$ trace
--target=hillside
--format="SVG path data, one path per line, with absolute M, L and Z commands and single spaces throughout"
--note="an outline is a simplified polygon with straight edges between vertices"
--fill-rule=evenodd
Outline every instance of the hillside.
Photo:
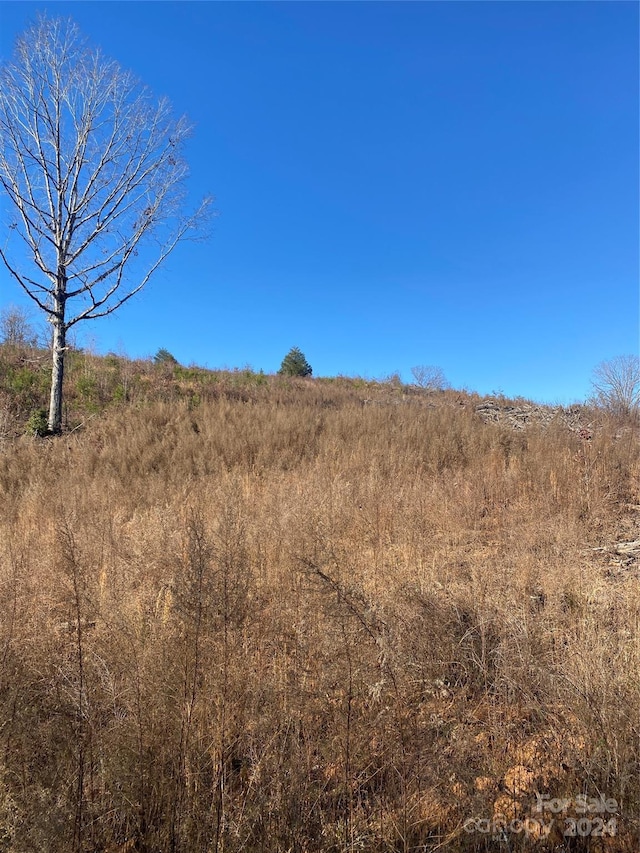
M 58 440 L 25 435 L 26 423 L 46 401 L 48 363 L 37 351 L 3 349 L 0 358 L 0 605 L 1 703 L 0 850 L 56 851 L 410 851 L 637 851 L 640 831 L 640 645 L 640 453 L 637 425 L 610 421 L 596 411 L 547 409 L 522 401 L 486 400 L 454 390 L 433 395 L 395 383 L 344 379 L 294 380 L 242 371 L 211 371 L 72 352 L 67 377 L 67 431 Z

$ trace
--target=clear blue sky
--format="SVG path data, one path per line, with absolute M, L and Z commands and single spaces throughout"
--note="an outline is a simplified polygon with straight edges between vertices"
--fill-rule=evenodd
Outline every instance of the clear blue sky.
M 601 360 L 638 351 L 639 341 L 639 5 L 631 2 L 457 2 L 439 3 L 1 2 L 0 7 L 0 58 L 9 57 L 14 39 L 40 10 L 72 17 L 91 40 L 191 118 L 197 128 L 188 148 L 193 196 L 213 192 L 219 213 L 209 242 L 181 247 L 143 293 L 111 317 L 78 328 L 79 343 L 144 357 L 165 346 L 183 363 L 276 370 L 289 347 L 299 345 L 318 375 L 359 375 L 378 378 L 398 370 L 407 382 L 414 364 L 440 365 L 453 386 L 568 404 L 587 395 L 592 367 Z M 0 306 L 25 301 L 4 270 L 0 274 Z

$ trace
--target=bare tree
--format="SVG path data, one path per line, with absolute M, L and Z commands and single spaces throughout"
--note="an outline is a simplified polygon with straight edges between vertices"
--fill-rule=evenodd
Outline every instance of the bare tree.
M 447 381 L 443 371 L 440 367 L 428 365 L 419 365 L 411 368 L 411 372 L 418 386 L 426 390 L 431 391 L 443 390 L 449 387 L 449 383 Z
M 168 101 L 158 100 L 130 74 L 87 44 L 73 21 L 42 17 L 17 40 L 13 58 L 0 69 L 0 184 L 9 200 L 13 218 L 9 223 L 9 240 L 0 253 L 5 266 L 39 308 L 46 313 L 53 328 L 51 393 L 48 426 L 52 433 L 62 430 L 62 393 L 67 331 L 78 323 L 110 314 L 138 292 L 181 240 L 192 235 L 210 207 L 210 198 L 205 198 L 189 216 L 182 213 L 188 169 L 181 150 L 191 130 L 186 118 L 175 119 Z M 31 272 L 25 272 L 22 260 L 26 250 Z
M 10 305 L 0 311 L 0 340 L 5 344 L 15 347 L 35 347 L 38 343 L 38 336 L 31 322 L 27 311 L 20 306 Z
M 636 355 L 623 355 L 601 363 L 594 369 L 591 383 L 593 391 L 591 402 L 617 415 L 625 415 L 636 413 L 640 410 L 640 358 Z

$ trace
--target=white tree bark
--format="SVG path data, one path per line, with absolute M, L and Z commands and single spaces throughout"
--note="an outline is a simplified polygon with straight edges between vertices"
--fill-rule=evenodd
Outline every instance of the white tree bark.
M 0 184 L 9 200 L 13 217 L 9 223 L 10 245 L 0 249 L 0 257 L 11 274 L 53 324 L 53 357 L 49 431 L 59 432 L 62 425 L 62 390 L 67 330 L 79 322 L 109 315 L 139 291 L 180 241 L 194 234 L 204 219 L 212 201 L 206 197 L 189 216 L 182 213 L 188 169 L 181 150 L 191 130 L 185 118 L 174 119 L 167 100 L 158 101 L 127 72 L 95 50 L 88 48 L 72 21 L 42 18 L 18 40 L 13 59 L 0 70 Z
M 54 307 L 58 311 L 51 316 L 53 329 L 52 342 L 52 371 L 48 423 L 48 427 L 51 432 L 60 432 L 62 424 L 63 388 L 66 345 L 66 325 L 64 319 L 64 299 L 54 296 Z

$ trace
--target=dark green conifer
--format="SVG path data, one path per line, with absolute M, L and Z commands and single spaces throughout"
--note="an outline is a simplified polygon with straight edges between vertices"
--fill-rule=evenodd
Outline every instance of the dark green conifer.
M 306 377 L 312 375 L 312 369 L 301 350 L 297 347 L 293 347 L 287 354 L 283 360 L 279 371 L 279 375 L 289 376 Z

